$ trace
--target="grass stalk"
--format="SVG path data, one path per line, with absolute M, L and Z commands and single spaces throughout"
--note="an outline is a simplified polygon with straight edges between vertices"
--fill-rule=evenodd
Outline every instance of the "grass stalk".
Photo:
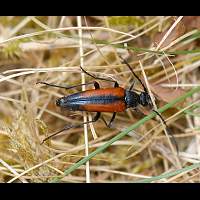
M 161 174 L 161 175 L 149 178 L 147 178 L 137 181 L 134 182 L 136 183 L 150 183 L 154 181 L 160 180 L 164 178 L 168 178 L 179 174 L 182 173 L 188 172 L 194 169 L 196 169 L 200 167 L 200 162 L 199 162 L 183 168 L 182 169 L 178 169 L 172 172 L 166 173 Z

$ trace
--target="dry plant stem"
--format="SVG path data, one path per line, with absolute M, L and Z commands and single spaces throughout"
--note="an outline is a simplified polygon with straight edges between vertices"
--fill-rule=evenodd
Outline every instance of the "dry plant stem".
M 188 73 L 198 68 L 200 64 L 200 60 L 199 60 L 195 62 L 194 62 L 191 64 L 187 65 L 182 68 L 178 70 L 177 71 L 177 75 L 182 73 L 183 72 Z M 158 84 L 165 81 L 166 79 L 166 77 L 159 79 L 159 81 L 155 81 L 157 82 L 154 84 Z M 170 78 L 174 76 L 173 72 L 172 74 L 171 74 L 167 77 Z
M 179 81 L 178 76 L 176 69 L 174 65 L 169 58 L 165 53 L 163 50 L 164 57 L 165 56 L 171 65 L 174 71 L 176 79 L 176 86 L 175 90 L 177 90 Z
M 174 156 L 175 156 L 176 162 L 178 167 L 181 168 L 181 164 L 178 158 L 179 157 L 175 155 L 177 155 L 171 142 L 168 134 L 164 125 L 163 121 L 159 118 L 159 120 L 164 128 L 165 135 L 167 136 L 168 142 Z M 145 82 L 147 86 L 147 88 L 149 92 L 149 94 L 151 98 L 153 105 L 154 108 L 157 112 L 157 107 L 154 100 L 152 92 L 151 92 L 150 88 L 145 72 L 142 64 L 141 61 L 139 61 L 140 65 L 143 75 Z
M 0 158 L 0 163 L 12 173 L 16 176 L 20 175 L 15 171 L 17 170 L 15 170 L 3 160 L 1 159 Z M 23 178 L 21 177 L 19 178 L 23 183 L 27 183 L 27 181 Z
M 195 84 L 187 83 L 189 84 L 186 83 L 184 84 L 180 84 L 178 85 L 179 89 L 181 87 L 199 87 L 200 85 L 200 84 Z M 177 84 L 161 84 L 162 87 L 170 88 L 175 87 L 177 87 Z
M 46 33 L 53 32 L 67 31 L 74 30 L 92 30 L 107 31 L 116 33 L 128 36 L 134 39 L 135 39 L 135 36 L 132 35 L 124 32 L 113 29 L 101 27 L 85 27 L 81 26 L 83 27 L 68 27 L 52 29 L 41 31 L 36 32 L 22 35 L 13 37 L 2 41 L 1 40 L 0 45 L 1 45 L 7 42 L 14 41 L 20 39 L 31 37 L 44 34 Z
M 32 167 L 24 171 L 20 174 L 16 176 L 7 182 L 8 183 L 12 183 L 13 182 L 24 175 L 31 171 L 44 165 L 54 160 L 64 156 L 66 155 L 66 153 L 63 153 L 59 154 L 47 160 Z
M 33 18 L 29 16 L 27 17 L 26 17 L 17 25 L 13 28 L 12 29 L 9 33 L 7 37 L 8 38 L 9 38 L 13 36 L 20 31 L 23 27 L 27 25 L 27 23 L 29 23 L 32 19 Z
M 82 25 L 81 16 L 78 16 L 77 19 L 77 23 L 79 28 L 80 26 L 80 29 L 78 29 L 79 36 L 79 40 L 80 50 L 79 48 L 80 54 L 80 63 L 81 67 L 84 67 L 84 63 L 83 56 L 84 52 L 83 51 L 83 47 L 82 32 L 82 28 L 81 30 Z M 89 152 L 88 138 L 88 134 L 87 125 L 88 124 L 84 124 L 84 132 L 85 148 L 85 156 L 88 156 Z M 86 183 L 90 183 L 90 176 L 89 161 L 87 161 L 86 164 Z M 81 76 L 82 84 L 85 84 L 85 75 L 82 71 Z M 87 116 L 86 112 L 83 112 L 83 119 L 84 123 L 88 122 L 87 121 Z M 82 86 L 82 91 L 85 91 L 85 85 Z
M 107 62 L 108 66 L 109 64 L 106 59 L 105 59 L 103 55 L 99 49 L 95 42 L 95 38 L 94 40 L 92 33 L 88 30 L 92 41 L 94 41 L 94 43 L 95 47 L 102 57 L 104 58 L 105 62 Z M 99 137 L 97 135 L 94 128 L 93 123 L 89 123 L 90 128 L 92 133 L 93 138 L 96 139 Z M 89 121 L 92 121 L 92 117 L 91 114 L 88 114 L 88 117 Z M 87 27 L 88 27 L 88 25 L 86 17 L 84 15 L 84 20 Z
M 96 155 L 100 153 L 110 146 L 111 144 L 127 135 L 129 132 L 143 124 L 147 121 L 151 119 L 157 115 L 154 112 L 152 113 L 140 120 L 136 123 L 129 127 L 124 131 L 120 133 L 107 142 L 103 145 L 92 152 L 86 157 L 82 159 L 68 169 L 64 171 L 65 176 L 69 174 L 92 158 Z M 174 106 L 175 104 L 180 102 L 191 96 L 195 93 L 200 92 L 200 87 L 196 87 L 198 88 L 194 88 L 188 92 L 162 107 L 163 108 L 158 109 L 158 112 L 161 113 Z M 57 177 L 52 180 L 52 182 L 59 182 L 59 181 L 63 176 L 61 177 Z
M 44 43 L 32 42 L 28 42 L 22 43 L 18 46 L 20 47 L 22 51 L 33 51 L 49 49 L 56 48 L 69 47 L 78 47 L 78 45 L 75 45 L 77 44 L 73 42 L 77 41 L 72 39 L 71 40 L 68 38 L 62 38 L 54 41 L 54 45 L 52 47 L 52 44 Z M 140 33 L 133 38 L 131 37 L 122 41 L 118 41 L 118 37 L 117 40 L 117 42 L 112 42 L 111 40 L 111 44 L 113 45 L 117 44 L 121 44 L 132 40 L 137 38 L 143 35 L 149 31 L 157 27 L 159 25 L 157 24 L 152 25 L 154 26 L 150 26 L 150 28 Z M 90 45 L 91 48 L 94 48 L 92 47 L 93 45 L 91 44 L 86 43 L 88 44 L 85 45 Z M 104 45 L 100 48 L 103 48 L 107 45 Z M 47 31 L 49 29 L 48 27 Z M 128 36 L 126 35 L 125 35 L 126 37 Z M 94 45 L 95 47 L 96 45 L 96 44 Z M 90 28 L 89 26 L 88 28 Z M 123 34 L 122 36 L 124 36 Z M 94 51 L 93 49 L 92 51 Z
M 170 79 L 168 77 L 168 73 L 166 69 L 165 65 L 160 57 L 161 56 L 155 55 L 156 56 L 158 61 L 160 62 L 166 76 L 169 84 L 170 84 Z
M 159 24 L 157 21 L 159 20 L 156 18 L 154 18 L 143 25 L 129 32 L 129 34 L 133 34 L 138 32 L 140 34 L 135 35 L 135 39 L 136 38 L 146 33 L 156 27 L 160 25 Z M 119 43 L 123 43 L 128 42 L 131 40 L 132 40 L 132 38 L 124 39 L 123 38 L 127 36 L 123 35 L 121 36 L 120 36 L 116 38 L 117 42 L 115 42 L 115 44 Z M 171 17 L 165 17 L 163 21 L 165 21 L 169 19 Z M 155 23 L 155 24 L 152 23 L 156 22 Z
M 161 51 L 158 52 L 164 52 L 165 51 L 179 42 L 184 39 L 196 33 L 198 30 L 192 30 L 192 31 L 185 34 L 181 36 L 174 40 L 175 41 L 170 42 L 170 44 L 165 47 L 159 50 Z M 151 56 L 146 56 L 149 58 L 150 58 L 154 55 L 149 55 Z M 155 64 L 159 61 L 157 60 L 155 60 L 154 63 Z M 164 41 L 166 38 L 164 38 L 165 36 L 163 37 Z M 150 49 L 152 50 L 155 48 Z M 169 53 L 170 55 L 170 52 Z
M 188 32 L 185 34 L 179 37 L 175 40 L 173 41 L 167 46 L 161 49 L 161 51 L 164 51 L 168 49 L 176 44 L 182 40 L 196 33 L 197 32 L 199 31 L 197 30 L 193 30 L 189 32 Z
M 162 57 L 167 59 L 171 65 L 174 71 L 176 79 L 176 86 L 175 90 L 177 90 L 178 86 L 178 81 L 179 83 L 178 76 L 178 75 L 175 67 L 167 55 L 166 55 L 164 51 L 163 52 L 163 56 Z M 164 70 L 164 74 L 165 72 L 169 85 L 170 83 L 169 75 L 168 74 L 169 70 L 166 70 L 166 68 L 163 62 L 161 57 L 157 55 L 156 54 L 157 59 L 161 64 Z
M 93 123 L 89 123 L 90 129 L 94 140 L 96 140 L 98 137 L 96 133 L 95 129 L 93 125 Z M 92 121 L 92 115 L 90 114 L 88 114 L 88 120 L 91 121 Z
M 95 52 L 97 49 L 97 51 L 104 60 L 109 67 L 110 65 L 110 64 L 107 60 L 103 53 L 102 53 L 100 49 L 97 45 L 95 41 L 95 39 L 92 34 L 90 30 L 87 31 L 89 32 L 91 39 L 92 43 L 94 43 L 96 50 L 95 48 Z M 88 24 L 86 19 L 84 16 L 85 23 L 88 28 Z
M 184 16 L 180 16 L 174 23 L 166 33 L 156 48 L 156 50 L 158 50 L 167 38 L 170 34 L 172 31 L 181 20 L 183 17 Z

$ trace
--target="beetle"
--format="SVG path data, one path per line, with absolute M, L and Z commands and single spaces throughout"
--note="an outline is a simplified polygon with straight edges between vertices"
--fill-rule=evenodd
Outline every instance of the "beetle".
M 80 86 L 93 84 L 96 89 L 92 89 L 76 93 L 66 96 L 61 97 L 56 100 L 56 105 L 60 107 L 68 110 L 77 111 L 81 111 L 96 112 L 96 114 L 92 120 L 76 125 L 67 125 L 62 129 L 50 135 L 43 140 L 42 143 L 48 139 L 64 131 L 68 130 L 72 128 L 77 128 L 82 126 L 82 125 L 97 121 L 100 117 L 102 112 L 109 112 L 113 113 L 110 122 L 108 123 L 102 118 L 107 127 L 111 127 L 112 123 L 116 117 L 116 113 L 120 112 L 124 112 L 126 109 L 130 108 L 137 109 L 138 105 L 145 107 L 150 107 L 160 118 L 164 124 L 168 133 L 171 135 L 175 144 L 178 153 L 178 147 L 176 141 L 162 116 L 155 110 L 151 108 L 153 108 L 152 101 L 146 87 L 141 80 L 133 70 L 129 63 L 124 59 L 120 56 L 119 56 L 128 67 L 135 78 L 139 81 L 142 86 L 144 90 L 139 94 L 132 90 L 136 90 L 133 89 L 135 81 L 131 84 L 130 89 L 125 89 L 119 86 L 118 82 L 113 80 L 97 77 L 91 74 L 86 71 L 80 66 L 81 70 L 86 74 L 91 77 L 95 79 L 112 82 L 114 83 L 114 87 L 110 88 L 100 88 L 99 83 L 95 81 L 68 87 L 52 84 L 46 82 L 40 81 L 36 84 L 44 84 L 48 86 L 62 88 L 67 89 L 71 89 L 76 87 L 80 87 Z

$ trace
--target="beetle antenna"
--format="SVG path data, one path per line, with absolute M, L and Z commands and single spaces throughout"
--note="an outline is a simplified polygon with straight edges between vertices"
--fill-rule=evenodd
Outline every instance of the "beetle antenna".
M 50 135 L 43 139 L 44 140 L 40 143 L 41 145 L 47 140 L 60 133 L 66 130 L 65 129 L 64 127 L 63 129 L 56 132 Z
M 119 54 L 119 56 L 128 67 L 132 73 L 140 83 L 142 85 L 145 92 L 148 93 L 147 89 L 141 80 L 133 70 L 129 63 L 121 56 Z
M 175 146 L 177 153 L 178 155 L 179 151 L 179 148 L 176 140 L 171 130 L 166 123 L 166 122 L 163 118 L 158 111 L 154 110 L 151 110 L 154 112 L 158 115 L 164 124 L 166 128 L 168 134 L 170 135 L 173 142 Z

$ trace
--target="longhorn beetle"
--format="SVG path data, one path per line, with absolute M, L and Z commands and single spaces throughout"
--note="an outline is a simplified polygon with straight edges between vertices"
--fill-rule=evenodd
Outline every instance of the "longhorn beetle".
M 86 74 L 91 77 L 95 79 L 112 82 L 114 83 L 114 88 L 100 88 L 99 83 L 95 81 L 68 87 L 52 84 L 46 82 L 40 81 L 36 84 L 46 84 L 44 85 L 55 87 L 67 89 L 71 89 L 77 87 L 81 87 L 79 86 L 94 84 L 95 89 L 88 90 L 80 92 L 59 98 L 56 101 L 56 105 L 65 109 L 75 111 L 81 111 L 96 112 L 95 117 L 90 121 L 85 122 L 77 125 L 67 125 L 62 129 L 50 135 L 43 140 L 42 143 L 48 139 L 66 130 L 73 128 L 77 128 L 82 126 L 82 125 L 97 121 L 100 117 L 101 112 L 109 112 L 113 113 L 113 114 L 109 123 L 106 122 L 104 118 L 102 118 L 106 126 L 110 127 L 115 118 L 117 112 L 124 112 L 128 108 L 132 108 L 136 109 L 139 104 L 145 107 L 149 106 L 152 110 L 154 112 L 158 115 L 164 124 L 169 135 L 171 135 L 177 151 L 178 153 L 178 146 L 174 137 L 163 118 L 156 110 L 152 109 L 153 105 L 149 94 L 146 87 L 141 80 L 136 74 L 131 67 L 127 61 L 120 56 L 120 57 L 130 70 L 134 77 L 139 81 L 142 86 L 144 90 L 139 94 L 133 91 L 135 81 L 133 82 L 128 90 L 120 87 L 117 81 L 111 80 L 104 78 L 97 77 L 91 74 L 86 71 L 80 66 L 81 70 Z

